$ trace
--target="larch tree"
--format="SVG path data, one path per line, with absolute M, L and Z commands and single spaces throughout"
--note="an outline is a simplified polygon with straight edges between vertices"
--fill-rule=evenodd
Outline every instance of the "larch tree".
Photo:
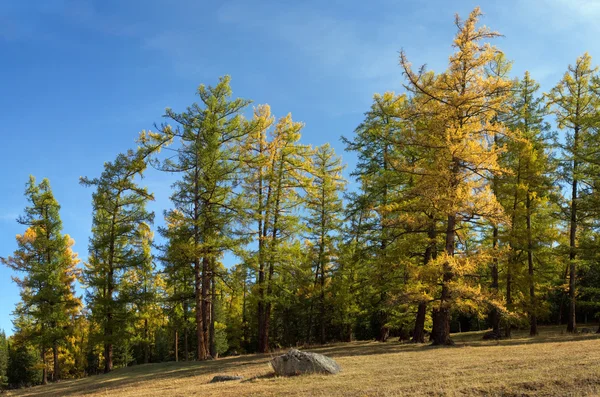
M 246 227 L 253 229 L 252 222 L 256 228 L 250 232 L 251 240 L 257 243 L 257 249 L 246 253 L 246 262 L 252 264 L 256 272 L 256 280 L 255 287 L 257 295 L 258 345 L 258 352 L 269 352 L 269 345 L 274 286 L 277 273 L 276 268 L 281 264 L 290 239 L 299 230 L 297 209 L 301 203 L 300 191 L 306 186 L 309 154 L 308 147 L 299 143 L 300 135 L 303 124 L 293 121 L 290 114 L 275 123 L 267 105 L 256 109 L 253 121 L 253 133 L 249 134 L 243 145 L 245 166 L 243 191 L 245 209 L 249 222 Z
M 196 360 L 204 360 L 210 357 L 212 347 L 211 324 L 211 290 L 216 262 L 224 253 L 235 245 L 231 231 L 234 222 L 239 214 L 235 205 L 236 197 L 235 189 L 238 182 L 241 163 L 239 153 L 239 143 L 248 133 L 251 125 L 244 123 L 241 113 L 251 101 L 240 99 L 231 99 L 230 76 L 224 76 L 214 87 L 202 85 L 196 90 L 201 102 L 192 104 L 185 112 L 179 113 L 167 108 L 165 117 L 174 122 L 174 126 L 162 124 L 157 132 L 145 132 L 140 135 L 139 142 L 143 147 L 153 147 L 172 144 L 177 139 L 180 145 L 168 147 L 176 153 L 163 161 L 156 160 L 155 166 L 163 171 L 181 174 L 181 178 L 173 185 L 174 191 L 171 198 L 175 211 L 172 217 L 177 217 L 189 239 L 194 275 L 197 352 Z
M 89 244 L 89 258 L 84 270 L 84 283 L 87 289 L 87 302 L 92 314 L 92 318 L 100 325 L 100 333 L 97 337 L 104 347 L 104 373 L 110 372 L 113 368 L 113 353 L 115 344 L 125 348 L 128 305 L 133 303 L 123 289 L 123 277 L 128 270 L 140 268 L 147 265 L 147 253 L 143 244 L 138 244 L 140 226 L 153 223 L 154 215 L 145 208 L 148 202 L 154 200 L 153 195 L 144 187 L 139 186 L 137 179 L 141 177 L 147 166 L 148 151 L 130 151 L 124 154 L 119 154 L 113 162 L 107 162 L 100 177 L 92 179 L 81 177 L 81 185 L 95 187 L 93 195 L 93 211 L 92 234 Z
M 189 234 L 186 230 L 184 221 L 177 221 L 182 218 L 172 211 L 168 211 L 165 215 L 166 227 L 159 229 L 162 236 L 167 240 L 162 249 L 161 262 L 162 260 L 166 295 L 166 301 L 170 325 L 174 328 L 175 338 L 175 359 L 179 362 L 179 351 L 183 348 L 183 360 L 187 362 L 190 358 L 190 344 L 189 335 L 192 328 L 192 309 L 194 305 L 195 294 L 194 289 L 194 270 L 190 265 L 193 261 L 194 253 L 189 241 Z M 182 337 L 183 346 L 178 343 Z
M 31 341 L 38 347 L 43 365 L 42 383 L 47 384 L 46 349 L 52 348 L 53 376 L 54 381 L 61 379 L 59 351 L 72 331 L 71 323 L 72 315 L 81 309 L 81 300 L 75 296 L 74 284 L 79 272 L 76 266 L 79 262 L 78 255 L 71 250 L 75 242 L 67 235 L 62 234 L 63 227 L 59 212 L 60 206 L 53 195 L 49 180 L 45 179 L 38 185 L 31 175 L 25 193 L 29 202 L 24 214 L 17 221 L 28 228 L 25 233 L 16 237 L 18 247 L 13 256 L 6 258 L 0 258 L 1 262 L 18 272 L 24 273 L 23 278 L 13 278 L 21 289 L 21 302 L 15 310 L 17 329 L 22 333 L 21 338 Z
M 495 222 L 502 218 L 502 211 L 489 186 L 490 177 L 500 172 L 497 162 L 498 152 L 493 143 L 494 136 L 503 130 L 502 124 L 491 122 L 505 102 L 512 83 L 504 78 L 487 74 L 485 70 L 496 61 L 499 50 L 483 41 L 495 38 L 500 35 L 484 27 L 476 27 L 481 11 L 477 7 L 464 22 L 457 16 L 455 21 L 458 31 L 453 44 L 456 51 L 450 58 L 448 68 L 443 74 L 433 77 L 422 70 L 414 72 L 404 52 L 400 55 L 400 63 L 407 79 L 406 88 L 417 97 L 422 98 L 415 105 L 413 112 L 432 119 L 429 130 L 417 137 L 424 147 L 433 148 L 434 157 L 422 162 L 422 168 L 436 172 L 424 172 L 418 183 L 426 185 L 435 192 L 437 208 L 445 215 L 444 248 L 433 263 L 441 266 L 439 275 L 441 288 L 433 312 L 432 343 L 440 345 L 452 344 L 450 337 L 450 316 L 454 305 L 460 302 L 460 297 L 469 291 L 464 282 L 477 265 L 476 259 L 457 252 L 457 232 L 469 221 L 480 218 Z
M 569 306 L 567 332 L 576 332 L 576 314 L 578 237 L 581 227 L 581 221 L 584 217 L 580 210 L 581 194 L 588 190 L 589 182 L 590 154 L 597 150 L 594 143 L 595 131 L 598 125 L 598 112 L 600 105 L 600 99 L 595 77 L 598 69 L 591 66 L 591 57 L 586 53 L 577 59 L 574 65 L 570 65 L 562 80 L 548 93 L 548 103 L 556 118 L 558 128 L 566 131 L 566 143 L 562 145 L 563 153 L 561 164 L 562 177 L 569 185 L 570 194 L 569 213 L 569 263 L 568 267 L 569 293 Z
M 505 206 L 506 212 L 512 219 L 509 240 L 511 247 L 507 274 L 517 271 L 514 267 L 523 268 L 526 275 L 522 294 L 529 297 L 523 305 L 530 321 L 530 335 L 537 335 L 537 320 L 540 306 L 536 297 L 537 290 L 535 268 L 542 269 L 547 260 L 542 260 L 544 247 L 551 245 L 556 238 L 556 223 L 546 215 L 551 210 L 558 210 L 555 206 L 557 191 L 553 188 L 554 164 L 550 156 L 552 136 L 549 132 L 550 126 L 544 119 L 547 112 L 543 99 L 536 95 L 539 90 L 539 84 L 526 72 L 523 78 L 515 84 L 514 99 L 511 103 L 506 121 L 507 125 L 514 131 L 514 137 L 504 140 L 504 152 L 500 158 L 500 164 L 511 172 L 502 178 L 504 184 L 512 191 L 510 202 Z M 523 252 L 526 259 L 525 266 L 520 266 L 518 262 Z M 513 286 L 507 285 L 507 291 Z M 537 257 L 538 264 L 533 263 Z
M 327 312 L 326 291 L 336 257 L 336 241 L 339 237 L 342 223 L 341 215 L 343 211 L 342 195 L 345 184 L 342 174 L 343 169 L 341 158 L 337 157 L 331 145 L 326 144 L 316 148 L 312 156 L 311 170 L 312 180 L 306 189 L 307 193 L 305 200 L 306 211 L 305 224 L 308 230 L 307 236 L 313 245 L 314 280 L 315 288 L 318 284 L 319 326 L 319 340 L 322 345 L 326 342 L 326 326 L 330 320 Z M 309 315 L 309 333 L 311 327 L 313 302 L 311 302 L 311 309 Z
M 9 347 L 9 343 L 4 331 L 2 330 L 0 333 L 0 390 L 4 390 L 8 385 L 8 380 L 7 373 L 8 369 Z
M 393 138 L 402 126 L 398 121 L 398 108 L 405 102 L 405 97 L 387 93 L 383 95 L 375 95 L 371 109 L 365 114 L 365 120 L 355 129 L 355 136 L 351 139 L 341 137 L 346 146 L 346 150 L 354 152 L 359 156 L 356 168 L 351 174 L 359 182 L 361 189 L 360 193 L 351 196 L 352 200 L 350 204 L 354 208 L 353 212 L 362 213 L 361 230 L 367 240 L 362 247 L 372 262 L 372 268 L 368 273 L 372 279 L 369 293 L 373 308 L 371 322 L 378 341 L 386 341 L 389 334 L 390 291 L 393 281 L 393 244 L 394 236 L 389 214 L 386 209 L 391 203 L 392 192 L 396 185 L 396 174 L 390 164 L 393 147 Z

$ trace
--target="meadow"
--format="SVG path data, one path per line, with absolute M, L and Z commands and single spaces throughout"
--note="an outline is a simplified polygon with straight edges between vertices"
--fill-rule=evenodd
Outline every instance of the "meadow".
M 237 356 L 202 362 L 187 362 L 140 365 L 115 370 L 111 373 L 10 392 L 7 396 L 146 396 L 273 396 L 330 395 L 359 396 L 587 396 L 600 394 L 600 340 L 600 334 L 566 334 L 563 327 L 541 327 L 539 337 L 529 337 L 525 331 L 515 331 L 512 338 L 498 341 L 483 341 L 481 332 L 454 334 L 455 347 L 436 347 L 403 343 L 394 340 L 385 343 L 373 342 L 357 342 L 310 347 L 306 349 L 333 357 L 343 368 L 339 375 L 309 375 L 286 378 L 273 376 L 269 363 L 270 358 L 280 353 Z M 219 374 L 243 376 L 245 380 L 210 384 L 212 377 Z

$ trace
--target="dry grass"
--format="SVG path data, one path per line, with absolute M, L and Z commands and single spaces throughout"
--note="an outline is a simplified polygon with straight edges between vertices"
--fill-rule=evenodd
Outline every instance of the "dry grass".
M 481 341 L 481 333 L 465 333 L 454 336 L 458 347 L 440 348 L 396 343 L 360 342 L 319 347 L 309 350 L 323 353 L 335 358 L 344 370 L 337 376 L 313 375 L 289 378 L 272 377 L 268 363 L 270 355 L 250 355 L 200 363 L 170 363 L 143 365 L 117 370 L 110 374 L 11 392 L 8 396 L 158 396 L 165 397 L 188 396 L 232 396 L 249 395 L 272 396 L 286 395 L 347 396 L 485 396 L 583 396 L 600 395 L 600 344 L 597 335 L 564 335 L 555 327 L 542 328 L 541 336 L 533 338 L 518 334 L 510 340 L 497 341 Z M 213 384 L 207 384 L 215 374 L 243 375 L 247 380 Z

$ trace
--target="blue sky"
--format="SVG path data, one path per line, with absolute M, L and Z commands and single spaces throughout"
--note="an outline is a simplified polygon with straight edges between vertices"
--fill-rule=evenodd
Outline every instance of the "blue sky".
M 195 100 L 194 93 L 200 83 L 214 84 L 220 75 L 231 74 L 234 95 L 254 100 L 255 104 L 268 103 L 277 117 L 291 112 L 295 120 L 306 122 L 302 141 L 315 145 L 330 142 L 352 167 L 353 157 L 344 153 L 338 137 L 351 135 L 369 106 L 374 92 L 401 91 L 402 76 L 398 65 L 398 52 L 402 47 L 416 66 L 426 62 L 430 68 L 439 71 L 445 66 L 454 32 L 453 15 L 457 12 L 464 16 L 478 4 L 486 14 L 481 22 L 506 35 L 495 43 L 514 61 L 514 75 L 520 75 L 528 69 L 547 91 L 583 51 L 600 56 L 599 30 L 600 0 L 542 0 L 472 1 L 334 0 L 228 1 L 212 2 L 197 0 L 157 1 L 76 0 L 0 1 L 0 78 L 1 140 L 3 148 L 0 160 L 0 256 L 9 256 L 16 247 L 14 236 L 24 229 L 14 221 L 25 205 L 23 190 L 29 175 L 49 178 L 62 208 L 64 231 L 76 240 L 75 250 L 85 259 L 91 221 L 91 191 L 78 185 L 79 175 L 96 176 L 102 171 L 103 162 L 112 160 L 116 154 L 131 147 L 138 132 L 160 122 L 165 106 L 180 110 Z M 0 329 L 11 330 L 10 314 L 19 298 L 9 270 L 0 266 Z M 167 206 L 171 176 L 150 171 L 144 181 L 158 198 L 152 207 L 159 215 Z

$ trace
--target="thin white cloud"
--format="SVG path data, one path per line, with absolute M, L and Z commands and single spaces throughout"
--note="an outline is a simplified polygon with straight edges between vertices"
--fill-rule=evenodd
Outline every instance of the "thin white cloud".
M 19 214 L 15 212 L 9 212 L 0 212 L 0 221 L 3 222 L 16 222 L 16 220 L 19 216 Z

